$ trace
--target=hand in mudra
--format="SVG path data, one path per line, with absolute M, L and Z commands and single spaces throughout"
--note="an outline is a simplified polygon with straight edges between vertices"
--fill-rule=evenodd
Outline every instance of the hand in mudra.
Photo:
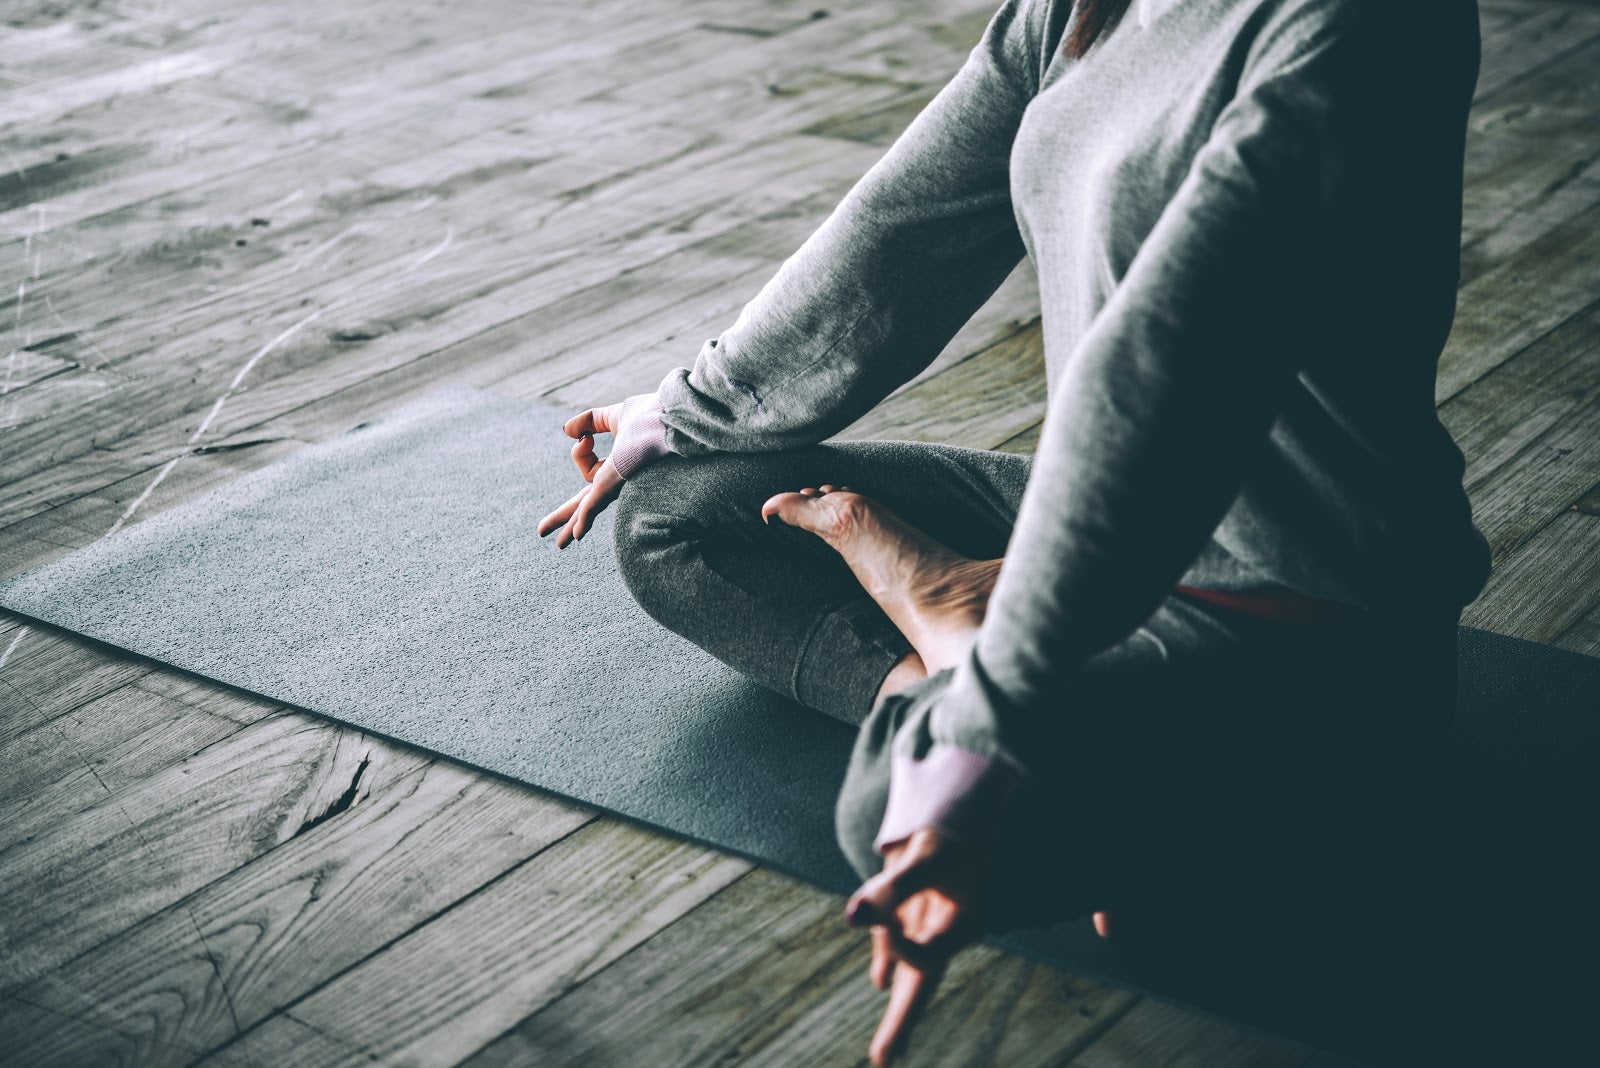
M 613 452 L 629 429 L 630 421 L 623 416 L 625 401 L 584 411 L 566 422 L 563 429 L 568 436 L 576 439 L 571 454 L 583 479 L 589 484 L 540 521 L 536 530 L 541 537 L 560 526 L 556 542 L 558 549 L 579 539 L 591 529 L 595 517 L 608 506 L 620 492 L 624 480 L 606 459 L 596 457 L 593 434 L 610 433 L 614 435 Z
M 882 1067 L 903 1051 L 913 1023 L 931 998 L 953 955 L 982 934 L 982 913 L 988 896 L 991 859 L 979 848 L 945 836 L 933 828 L 924 828 L 885 849 L 883 870 L 865 882 L 849 899 L 846 918 L 854 926 L 870 926 L 871 944 L 870 978 L 878 990 L 889 989 L 889 1003 L 868 1049 L 872 1064 Z
M 870 979 L 879 990 L 889 989 L 889 1002 L 868 1050 L 872 1065 L 884 1066 L 903 1051 L 916 1017 L 930 1001 L 952 957 L 984 933 L 985 911 L 992 899 L 993 857 L 984 849 L 948 837 L 931 827 L 918 830 L 901 842 L 885 847 L 883 870 L 864 883 L 848 900 L 846 915 L 851 926 L 869 926 L 871 938 Z M 1109 937 L 1111 921 L 1106 911 L 1094 912 L 1094 927 L 1102 937 Z

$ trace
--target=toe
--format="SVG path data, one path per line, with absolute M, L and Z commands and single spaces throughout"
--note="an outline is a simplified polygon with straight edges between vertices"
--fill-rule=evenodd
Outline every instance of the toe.
M 778 493 L 769 498 L 760 508 L 763 521 L 770 523 L 774 517 L 785 524 L 807 530 L 835 543 L 860 521 L 865 500 L 848 496 L 829 496 L 809 487 L 798 491 Z
M 762 504 L 760 511 L 763 521 L 770 524 L 774 518 L 785 524 L 810 529 L 811 525 L 807 520 L 809 515 L 814 509 L 812 495 L 808 495 L 805 490 L 781 492 L 770 497 Z

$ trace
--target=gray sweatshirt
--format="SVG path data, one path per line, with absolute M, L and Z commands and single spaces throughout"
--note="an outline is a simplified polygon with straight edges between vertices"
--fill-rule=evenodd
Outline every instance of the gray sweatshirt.
M 1380 612 L 1459 609 L 1483 587 L 1490 558 L 1462 488 L 1463 458 L 1433 412 L 1435 366 L 1452 321 L 1458 282 L 1464 128 L 1479 61 L 1476 0 L 1145 0 L 1077 61 L 1059 50 L 1073 16 L 1068 0 L 1007 0 L 960 71 L 719 337 L 705 343 L 691 368 L 673 368 L 616 444 L 620 472 L 664 453 L 777 450 L 819 441 L 841 430 L 926 366 L 1026 253 L 1038 270 L 1048 393 L 1042 440 L 986 618 L 969 653 L 899 734 L 882 844 L 930 822 L 961 829 L 965 799 L 1001 795 L 994 781 L 1028 778 L 1030 722 L 1069 705 L 1075 674 L 1089 657 L 1133 633 L 1177 584 L 1224 590 L 1284 589 Z

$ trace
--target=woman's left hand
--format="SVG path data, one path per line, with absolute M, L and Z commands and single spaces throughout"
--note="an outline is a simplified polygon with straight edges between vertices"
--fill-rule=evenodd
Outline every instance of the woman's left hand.
M 982 934 L 982 914 L 989 892 L 992 858 L 970 844 L 947 837 L 932 827 L 918 830 L 904 840 L 884 848 L 884 869 L 866 882 L 850 897 L 846 916 L 852 926 L 870 926 L 872 950 L 870 976 L 877 989 L 890 989 L 889 1003 L 868 1049 L 871 1063 L 882 1067 L 903 1050 L 917 1016 L 930 1000 L 952 956 Z

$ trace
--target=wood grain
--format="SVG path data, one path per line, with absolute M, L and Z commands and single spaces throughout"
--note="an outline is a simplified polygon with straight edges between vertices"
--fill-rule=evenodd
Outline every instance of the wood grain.
M 0 641 L 0 650 L 9 654 L 0 669 L 0 742 L 10 740 L 150 673 L 153 665 L 104 651 L 48 627 L 27 622 L 13 615 L 5 614 L 12 627 Z
M 1600 517 L 1570 509 L 1559 514 L 1508 557 L 1493 572 L 1483 593 L 1463 612 L 1463 623 L 1535 641 L 1554 642 L 1582 621 L 1600 604 L 1600 539 Z
M 16 1024 L 9 1047 L 31 1063 L 73 1065 L 122 1047 L 132 1061 L 148 1043 L 202 1051 L 223 1045 L 299 997 L 364 960 L 593 819 L 590 812 L 443 762 L 377 743 L 373 763 L 390 766 L 390 773 L 357 779 L 358 795 L 313 819 L 289 840 L 39 980 L 12 990 L 25 1003 L 92 1024 L 98 1031 L 90 1041 L 73 1031 Z M 119 1036 L 115 1046 L 107 1046 L 106 1032 Z
M 328 1066 L 371 1062 L 454 1063 L 480 1046 L 482 1034 L 499 1032 L 574 984 L 579 983 L 677 919 L 685 911 L 749 870 L 749 864 L 611 820 L 584 828 L 533 861 L 514 870 L 285 1010 L 288 1018 L 336 1041 L 344 1055 L 321 1062 Z M 279 1064 L 295 1050 L 298 1028 L 279 1024 L 280 1015 L 249 1031 L 222 1052 Z
M 388 747 L 375 748 L 370 740 L 350 729 L 328 728 L 299 716 L 273 715 L 232 734 L 74 814 L 64 816 L 45 831 L 5 852 L 0 871 L 0 914 L 26 918 L 0 931 L 0 988 L 28 982 L 289 839 L 341 801 L 363 760 L 373 760 L 365 773 L 367 783 L 410 770 L 418 759 Z
M 1578 313 L 1532 345 L 1515 360 L 1501 366 L 1444 405 L 1439 414 L 1468 459 L 1465 484 L 1474 505 L 1475 520 L 1488 537 L 1498 562 L 1506 557 L 1591 487 L 1600 468 L 1600 349 L 1593 343 L 1600 332 L 1600 303 Z
M 6 778 L 0 782 L 0 853 L 62 819 L 94 805 L 144 777 L 153 774 L 240 729 L 240 723 L 178 699 L 143 689 L 137 681 L 0 743 L 0 766 L 6 767 Z
M 865 983 L 866 939 L 843 924 L 839 899 L 766 871 L 755 871 L 591 979 L 525 1019 L 463 1063 L 474 1068 L 528 1064 L 610 1064 L 695 1065 L 733 1061 L 756 1063 L 843 1063 L 859 1056 L 859 1040 L 883 1000 Z M 973 951 L 949 977 L 913 1052 L 911 1063 L 1053 1063 L 1086 1044 L 1136 998 L 982 949 Z M 842 1028 L 797 1030 L 802 1021 L 838 1021 L 845 1012 L 860 1018 L 863 1030 L 853 1034 Z

